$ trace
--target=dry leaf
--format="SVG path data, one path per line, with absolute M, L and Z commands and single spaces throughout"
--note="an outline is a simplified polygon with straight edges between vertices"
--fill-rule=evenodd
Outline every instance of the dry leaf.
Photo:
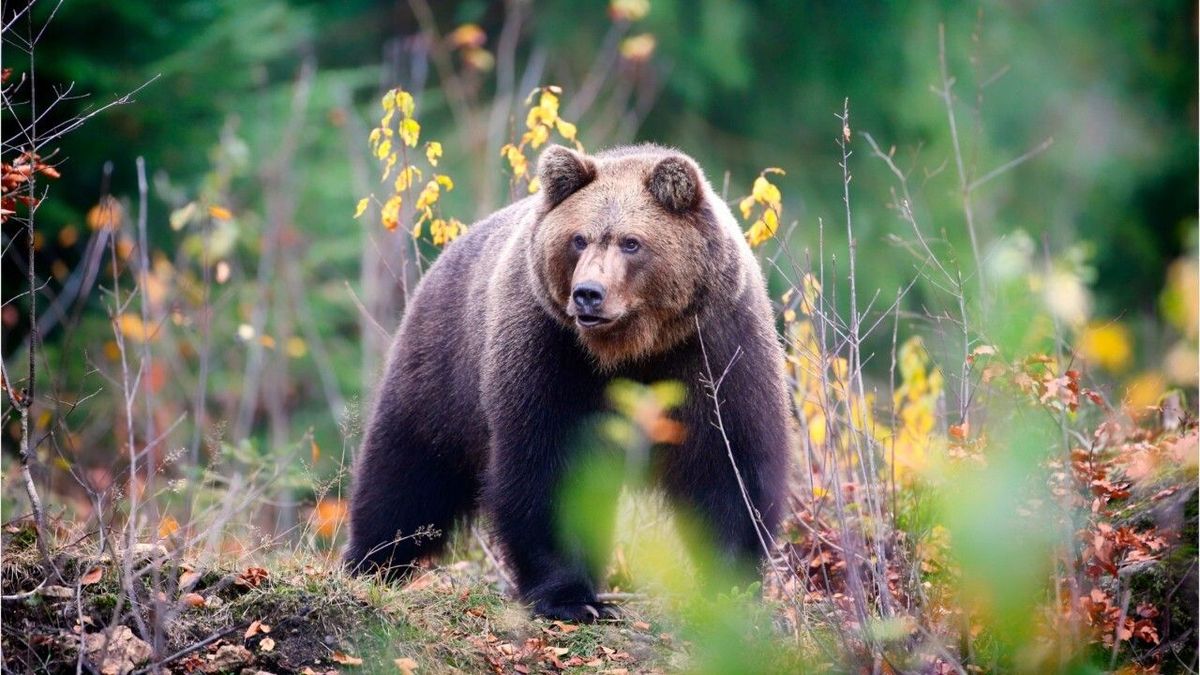
M 181 600 L 186 605 L 192 607 L 202 607 L 206 606 L 206 601 L 204 597 L 197 593 L 192 592 L 184 595 Z
M 248 639 L 260 633 L 270 633 L 270 626 L 261 622 L 260 620 L 254 620 L 247 629 L 244 635 L 244 639 Z
M 411 675 L 419 666 L 418 662 L 415 659 L 408 657 L 394 659 L 394 663 L 403 675 Z
M 165 515 L 160 522 L 157 531 L 160 539 L 166 539 L 172 536 L 179 530 L 180 526 L 176 519 L 169 515 Z
M 271 638 L 267 637 L 262 639 L 259 643 L 259 647 L 260 651 L 267 652 L 273 651 L 275 647 L 275 641 Z
M 201 573 L 191 570 L 186 570 L 180 575 L 179 582 L 179 587 L 182 589 L 189 589 L 195 586 L 201 577 Z
M 342 665 L 351 666 L 355 666 L 362 665 L 363 661 L 362 659 L 339 651 L 334 651 L 330 658 L 333 661 Z
M 103 576 L 104 570 L 102 566 L 93 568 L 81 577 L 79 582 L 81 586 L 91 585 L 99 582 Z

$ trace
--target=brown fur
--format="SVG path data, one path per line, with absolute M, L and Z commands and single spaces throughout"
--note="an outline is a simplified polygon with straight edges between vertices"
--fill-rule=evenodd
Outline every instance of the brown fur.
M 673 379 L 685 384 L 689 397 L 677 416 L 687 431 L 682 445 L 655 451 L 651 462 L 659 485 L 675 504 L 709 525 L 713 543 L 733 560 L 753 560 L 763 552 L 730 463 L 731 452 L 752 503 L 767 529 L 775 527 L 784 504 L 789 451 L 788 404 L 783 378 L 783 356 L 761 272 L 732 215 L 690 157 L 656 146 L 635 146 L 587 156 L 557 146 L 546 149 L 538 168 L 542 191 L 490 216 L 448 247 L 422 280 L 397 335 L 355 470 L 347 561 L 355 570 L 373 567 L 396 570 L 437 552 L 454 522 L 481 507 L 490 517 L 522 596 L 542 615 L 570 619 L 595 618 L 595 570 L 556 533 L 557 488 L 583 449 L 573 441 L 589 417 L 606 409 L 608 384 L 617 376 L 643 382 Z M 586 328 L 571 293 L 582 282 L 601 284 L 607 292 L 598 311 L 612 322 Z M 701 337 L 715 373 L 725 372 L 722 388 L 723 433 L 712 425 L 713 406 L 702 383 Z M 395 541 L 429 525 L 441 532 L 438 536 Z M 641 244 L 635 251 L 621 248 L 631 237 Z

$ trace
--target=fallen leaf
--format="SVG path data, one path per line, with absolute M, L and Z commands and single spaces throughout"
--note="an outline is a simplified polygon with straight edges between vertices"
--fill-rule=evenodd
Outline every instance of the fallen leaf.
M 204 597 L 197 593 L 192 592 L 185 594 L 182 598 L 182 602 L 186 605 L 192 607 L 202 607 L 206 606 L 206 601 Z
M 362 659 L 339 651 L 334 651 L 330 658 L 335 662 L 343 665 L 352 666 L 362 665 L 363 661 Z
M 403 675 L 411 675 L 419 666 L 418 662 L 414 659 L 409 657 L 403 657 L 401 658 L 394 659 L 394 663 Z
M 238 574 L 235 580 L 235 584 L 244 586 L 257 587 L 265 580 L 269 577 L 269 573 L 266 569 L 259 567 L 250 567 L 243 572 Z
M 97 567 L 93 568 L 81 577 L 79 582 L 81 586 L 91 585 L 97 583 L 102 579 L 104 570 L 103 567 Z
M 260 641 L 258 646 L 260 651 L 267 652 L 273 651 L 275 647 L 275 642 L 271 637 L 266 637 Z
M 187 570 L 180 575 L 179 582 L 179 587 L 186 590 L 194 587 L 201 577 L 201 573 L 191 570 Z
M 254 620 L 247 629 L 244 635 L 244 639 L 248 639 L 260 633 L 265 634 L 270 632 L 270 626 L 261 622 L 260 620 Z

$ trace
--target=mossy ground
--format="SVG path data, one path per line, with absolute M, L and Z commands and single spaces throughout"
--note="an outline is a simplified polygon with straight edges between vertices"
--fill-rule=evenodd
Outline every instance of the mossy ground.
M 153 552 L 135 566 L 142 574 L 136 591 L 148 625 L 159 616 L 159 660 L 210 639 L 203 647 L 161 664 L 172 672 L 241 672 L 245 670 L 278 673 L 328 672 L 396 673 L 415 666 L 417 673 L 469 672 L 664 672 L 687 667 L 687 646 L 654 602 L 639 599 L 622 604 L 622 620 L 595 625 L 572 625 L 532 618 L 524 607 L 502 594 L 482 563 L 466 560 L 428 570 L 404 586 L 345 576 L 333 562 L 312 555 L 268 556 L 261 564 L 265 576 L 242 569 L 198 569 L 179 557 Z M 4 593 L 9 596 L 41 588 L 21 598 L 4 600 L 2 643 L 6 672 L 76 672 L 80 625 L 84 634 L 99 634 L 109 627 L 118 606 L 128 607 L 116 564 L 79 546 L 52 554 L 62 580 L 50 574 L 39 553 L 19 532 L 7 532 L 3 562 Z M 137 621 L 125 610 L 120 622 L 141 636 Z M 157 564 L 160 602 L 155 607 L 151 568 Z M 246 637 L 254 620 L 271 628 Z M 219 654 L 240 656 L 224 666 Z M 99 579 L 87 579 L 87 572 L 101 568 Z M 153 657 L 136 665 L 141 670 L 156 662 Z

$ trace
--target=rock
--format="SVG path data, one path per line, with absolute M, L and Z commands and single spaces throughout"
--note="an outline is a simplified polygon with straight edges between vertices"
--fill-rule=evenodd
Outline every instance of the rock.
M 38 593 L 44 597 L 58 599 L 71 599 L 75 597 L 75 593 L 73 589 L 63 586 L 49 585 L 42 588 Z
M 242 667 L 248 665 L 253 659 L 252 653 L 242 645 L 223 645 L 214 653 L 209 655 L 200 670 L 207 674 L 214 674 L 233 671 L 240 672 Z
M 85 653 L 94 664 L 98 664 L 98 671 L 104 675 L 126 675 L 131 672 L 138 666 L 148 661 L 153 651 L 150 645 L 136 636 L 129 627 L 121 625 L 114 628 L 108 637 L 104 632 L 85 635 Z

